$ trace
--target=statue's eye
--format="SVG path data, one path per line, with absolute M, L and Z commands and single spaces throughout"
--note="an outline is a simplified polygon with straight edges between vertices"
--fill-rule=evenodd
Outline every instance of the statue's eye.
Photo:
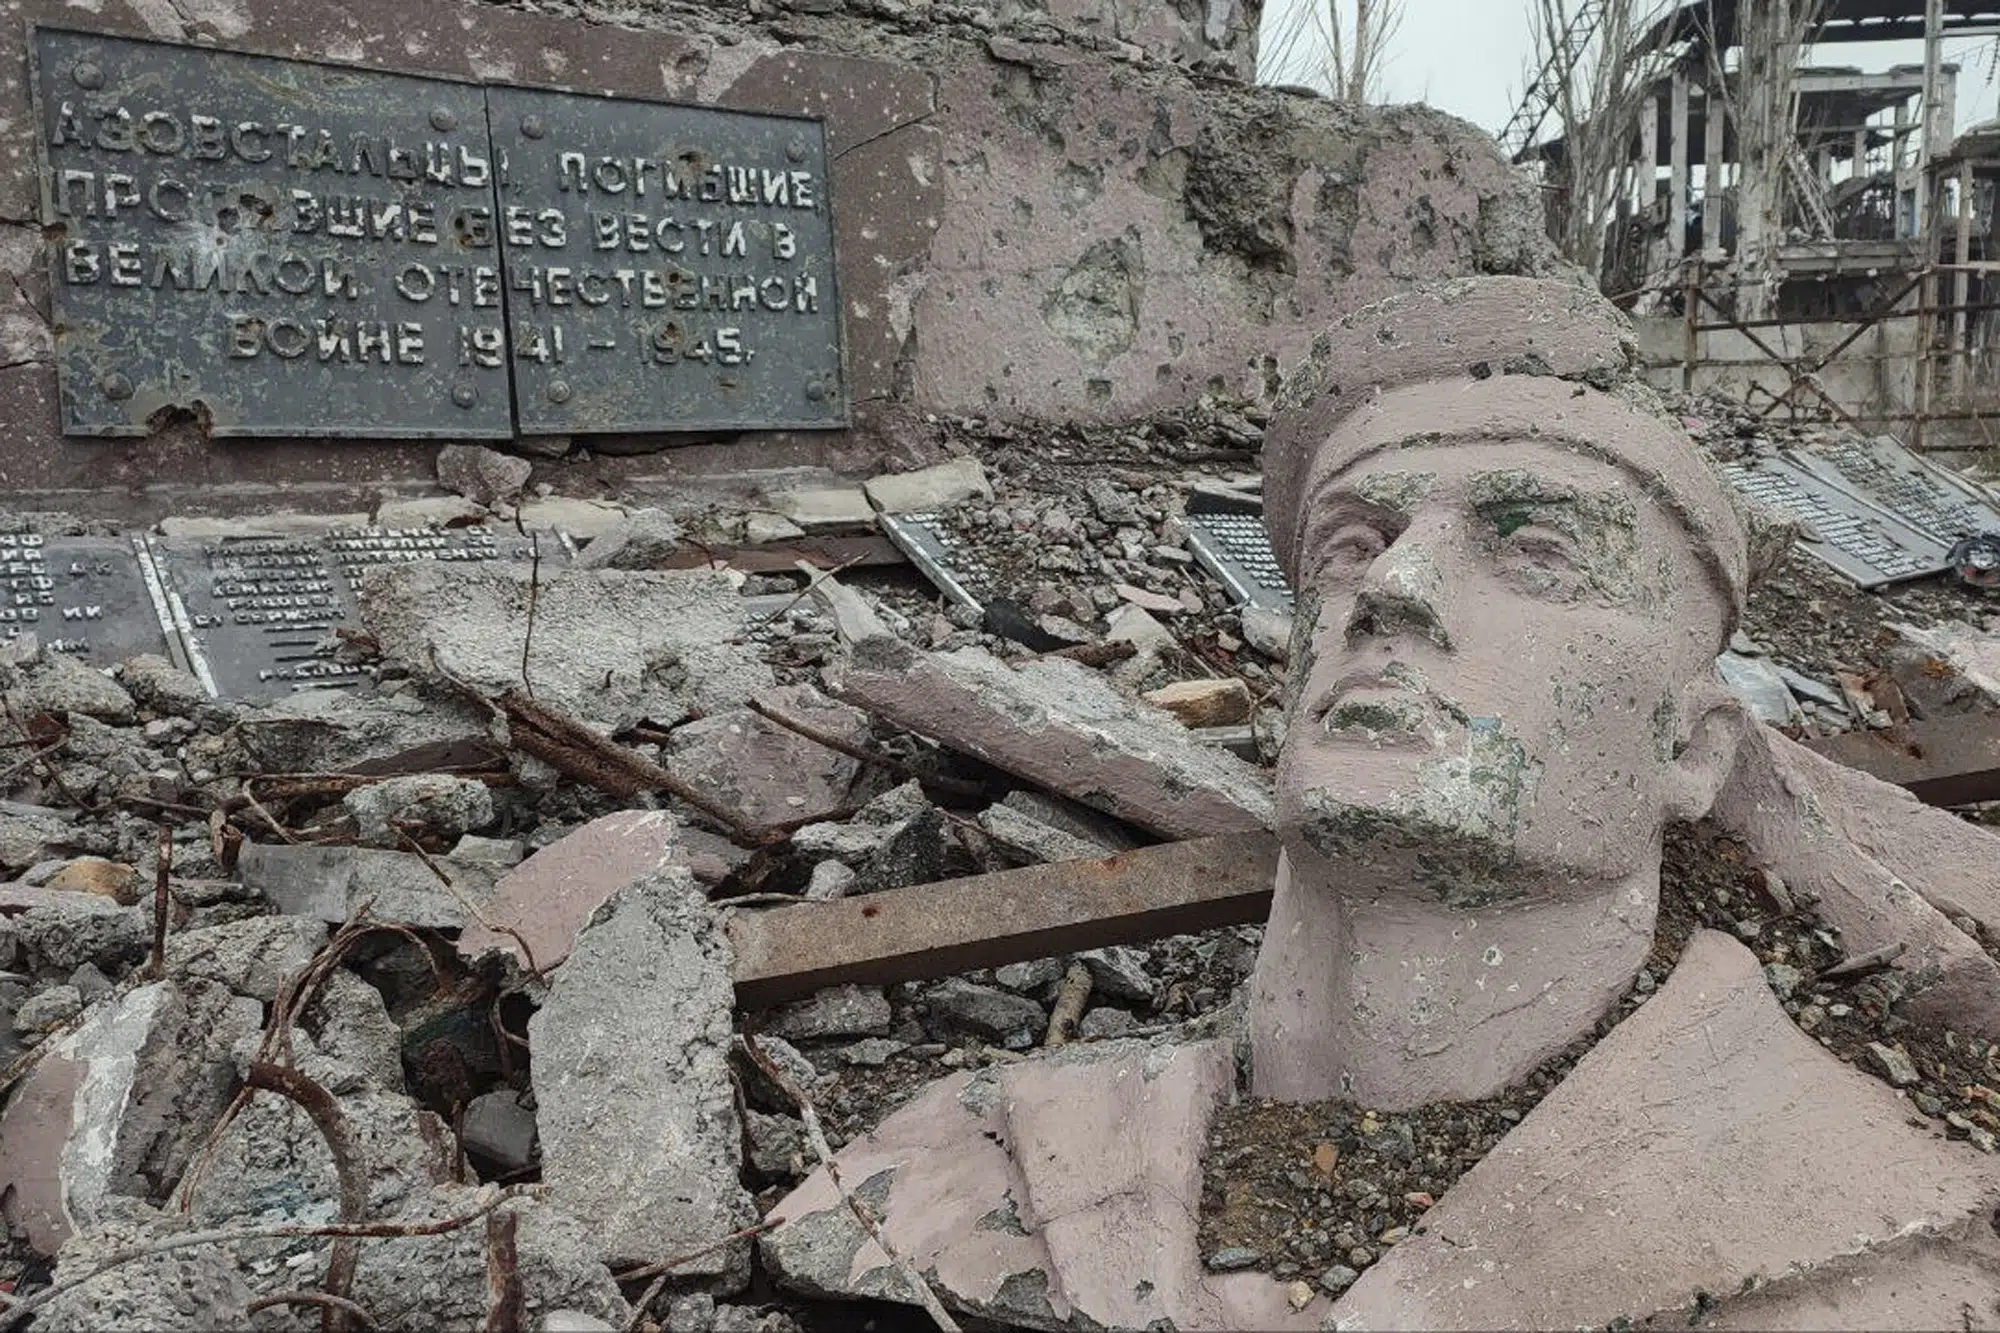
M 1575 544 L 1569 536 L 1554 528 L 1530 523 L 1515 529 L 1505 540 L 1508 547 L 1541 563 L 1574 564 Z
M 1370 526 L 1362 524 L 1349 524 L 1337 529 L 1325 547 L 1328 566 L 1339 568 L 1352 568 L 1369 564 L 1387 548 L 1388 540 L 1382 533 Z

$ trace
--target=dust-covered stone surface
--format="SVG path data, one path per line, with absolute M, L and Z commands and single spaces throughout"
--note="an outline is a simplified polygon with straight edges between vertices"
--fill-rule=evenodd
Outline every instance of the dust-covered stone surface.
M 1245 1030 L 1267 928 L 1253 923 L 1090 948 L 1047 937 L 955 973 L 872 973 L 761 1011 L 735 1001 L 726 919 L 928 889 L 940 914 L 1005 914 L 991 874 L 1037 865 L 1076 903 L 1114 893 L 1147 843 L 1272 828 L 1275 761 L 1302 734 L 1324 598 L 1249 610 L 1205 562 L 1202 513 L 1288 514 L 1309 494 L 1265 457 L 1276 413 L 1359 365 L 1313 355 L 1315 337 L 1360 306 L 1424 280 L 1556 272 L 1539 190 L 1476 129 L 1422 107 L 1364 108 L 1248 85 L 1259 6 L 1246 0 L 900 4 L 897 0 L 454 0 L 429 6 L 19 1 L 1 38 L 0 113 L 31 125 L 21 33 L 35 21 L 401 70 L 824 118 L 839 245 L 828 266 L 845 333 L 842 430 L 436 441 L 208 440 L 197 413 L 163 413 L 145 440 L 62 438 L 33 134 L 0 142 L 0 347 L 12 503 L 75 510 L 0 517 L 4 532 L 238 542 L 364 524 L 540 535 L 539 560 L 396 564 L 360 579 L 361 622 L 311 643 L 355 674 L 257 707 L 212 695 L 179 651 L 92 663 L 25 631 L 0 650 L 0 1292 L 42 1328 L 307 1329 L 324 1325 L 411 1330 L 835 1333 L 920 1326 L 912 1289 L 842 1201 L 797 1100 L 805 1096 L 849 1187 L 965 1328 L 1051 1330 L 1468 1326 L 1983 1327 L 2000 1305 L 2000 857 L 1987 857 L 2000 803 L 1936 811 L 1793 746 L 1838 733 L 1991 723 L 2000 601 L 1940 579 L 1865 594 L 1753 523 L 1727 681 L 1766 705 L 1637 714 L 1660 763 L 1728 753 L 1714 800 L 1685 796 L 1665 832 L 1659 900 L 1620 899 L 1631 959 L 1569 1044 L 1477 1103 L 1254 1097 Z M 1636 496 L 1548 486 L 1509 463 L 1472 486 L 1483 559 L 1516 534 L 1548 540 L 1528 584 L 1626 613 L 1664 591 Z M 1503 829 L 1579 796 L 1524 760 L 1514 700 L 1427 789 L 1429 825 Z M 1818 448 L 1840 429 L 1664 395 L 1675 476 L 1755 442 Z M 1569 393 L 1622 375 L 1553 350 L 1487 379 L 1547 381 L 1535 431 L 1575 427 Z M 981 605 L 948 596 L 885 538 L 879 514 L 925 511 Z M 1391 610 L 1449 601 L 1465 574 L 1405 546 L 1379 563 Z M 1568 746 L 1602 759 L 1625 702 L 1593 675 Z M 1396 701 L 1358 700 L 1333 720 L 1374 747 L 1348 765 L 1395 750 Z M 1439 482 L 1437 469 L 1360 486 L 1365 503 L 1403 513 Z M 1469 933 L 1490 932 L 1498 903 L 1432 876 Z M 1447 629 L 1384 618 L 1355 628 L 1456 648 Z M 1574 932 L 1535 941 L 1558 980 L 1575 967 Z M 1497 1009 L 1547 1006 L 1488 964 Z M 350 1248 L 315 1232 L 348 1212 L 372 1232 Z M 1365 839 L 1351 839 L 1345 871 L 1380 875 Z M 1416 947 L 1394 966 L 1444 976 Z
M 741 1162 L 741 1139 L 727 1072 L 729 981 L 727 941 L 687 871 L 671 867 L 627 886 L 586 923 L 530 1027 L 530 1041 L 543 1052 L 534 1077 L 544 1177 L 558 1205 L 593 1220 L 593 1245 L 605 1261 L 638 1264 L 668 1252 L 685 1236 L 725 1237 L 753 1220 L 750 1199 L 733 1180 Z M 743 1249 L 726 1248 L 689 1263 L 697 1273 L 726 1274 L 744 1261 Z

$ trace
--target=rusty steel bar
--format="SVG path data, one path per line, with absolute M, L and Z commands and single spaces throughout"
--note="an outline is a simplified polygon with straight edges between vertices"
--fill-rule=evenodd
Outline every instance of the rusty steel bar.
M 1815 753 L 1904 788 L 1928 805 L 1955 806 L 2000 799 L 2000 714 L 1976 714 L 1942 718 L 1880 730 L 1856 732 L 1804 742 Z
M 661 568 L 678 570 L 729 567 L 748 573 L 794 573 L 800 559 L 823 569 L 888 566 L 907 563 L 907 556 L 888 539 L 877 535 L 851 535 L 847 536 L 813 536 L 760 545 L 716 545 L 705 548 L 692 544 L 684 545 L 665 561 Z
M 737 1003 L 746 1010 L 763 1008 L 843 983 L 878 985 L 942 978 L 971 970 L 1232 925 L 1262 923 L 1268 914 L 1278 854 L 1276 839 L 1262 832 L 1219 836 L 1148 847 L 1099 859 L 1060 862 L 836 900 L 737 913 L 728 921 Z

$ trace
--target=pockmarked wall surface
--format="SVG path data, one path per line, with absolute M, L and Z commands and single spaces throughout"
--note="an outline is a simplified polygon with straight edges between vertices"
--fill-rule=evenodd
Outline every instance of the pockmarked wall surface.
M 625 487 L 694 473 L 814 465 L 857 471 L 924 455 L 936 416 L 1113 421 L 1173 410 L 1207 394 L 1261 400 L 1318 329 L 1343 310 L 1414 280 L 1458 273 L 1536 271 L 1548 263 L 1533 196 L 1480 131 L 1422 108 L 1358 111 L 1189 69 L 1226 67 L 1244 51 L 1237 8 L 1145 36 L 1122 11 L 870 3 L 592 5 L 562 18 L 477 3 L 300 5 L 272 0 L 105 0 L 95 11 L 52 0 L 0 3 L 0 314 L 0 483 L 26 503 L 93 510 L 333 505 L 430 482 L 435 442 L 477 438 L 540 456 L 557 486 Z M 583 188 L 499 200 L 491 224 L 513 263 L 502 339 L 478 302 L 496 297 L 474 257 L 385 263 L 363 326 L 335 327 L 324 363 L 320 321 L 350 315 L 342 274 L 286 264 L 254 201 L 307 193 L 328 219 L 389 228 L 384 244 L 412 248 L 410 227 L 450 248 L 454 209 L 390 216 L 386 152 L 382 179 L 286 138 L 248 136 L 228 178 L 251 201 L 233 223 L 275 257 L 253 304 L 100 235 L 98 249 L 54 259 L 64 238 L 90 240 L 91 207 L 152 213 L 158 249 L 191 199 L 168 189 L 139 136 L 210 135 L 228 141 L 252 115 L 198 107 L 199 86 L 128 108 L 134 168 L 101 161 L 102 118 L 61 126 L 60 105 L 35 109 L 30 45 L 34 26 L 198 45 L 218 56 L 337 62 L 362 80 L 446 80 L 486 106 L 489 135 L 469 138 L 466 152 L 502 154 Z M 788 132 L 744 153 L 801 154 L 824 172 L 788 241 L 764 210 L 712 281 L 780 279 L 745 309 L 791 329 L 832 317 L 795 346 L 720 331 L 737 325 L 647 302 L 644 247 L 659 253 L 665 209 L 636 199 L 648 142 L 541 90 L 647 102 L 637 117 L 736 112 L 753 138 L 782 117 Z M 136 400 L 172 359 L 139 375 L 104 358 L 70 369 L 99 419 L 62 418 L 56 319 L 88 320 L 98 347 L 174 346 L 163 320 L 221 330 L 224 358 L 311 361 L 315 392 L 266 412 L 238 439 L 218 418 Z M 453 142 L 474 109 L 423 95 L 349 99 L 355 122 L 333 141 Z M 685 384 L 754 368 L 784 393 L 737 416 L 690 408 Z M 672 244 L 698 243 L 690 205 Z M 618 269 L 633 270 L 634 302 L 620 300 Z M 700 241 L 729 245 L 727 224 Z

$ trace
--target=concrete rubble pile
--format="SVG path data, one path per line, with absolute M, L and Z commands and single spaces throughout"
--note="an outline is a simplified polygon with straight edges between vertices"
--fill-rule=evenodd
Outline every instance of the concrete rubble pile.
M 8 1098 L 0 1129 L 12 1292 L 32 1297 L 138 1243 L 159 1250 L 36 1306 L 36 1327 L 85 1328 L 142 1316 L 172 1327 L 279 1327 L 315 1317 L 340 1245 L 296 1230 L 359 1216 L 409 1233 L 364 1242 L 342 1292 L 384 1327 L 462 1328 L 487 1316 L 489 1267 L 502 1252 L 537 1328 L 623 1327 L 661 1260 L 682 1254 L 650 1316 L 666 1329 L 793 1328 L 825 1298 L 909 1299 L 899 1277 L 861 1263 L 844 1224 L 792 1225 L 753 1250 L 758 1223 L 817 1162 L 794 1097 L 808 1096 L 837 1148 L 898 1111 L 893 1133 L 971 1112 L 1001 1140 L 1070 1133 L 1081 1116 L 1108 1116 L 1133 1143 L 1190 1141 L 1235 1095 L 1227 1042 L 1261 933 L 1255 926 L 1031 960 L 928 982 L 837 986 L 766 1012 L 734 1011 L 726 917 L 783 901 L 821 901 L 1269 826 L 1288 642 L 1251 637 L 1245 610 L 1179 546 L 1189 499 L 1232 480 L 1229 462 L 1189 467 L 1133 442 L 1116 468 L 1039 441 L 1006 441 L 950 469 L 963 493 L 939 511 L 977 534 L 1029 613 L 1065 628 L 1073 646 L 1038 653 L 947 604 L 907 565 L 793 576 L 668 569 L 684 532 L 731 523 L 727 510 L 631 513 L 566 569 L 401 567 L 369 574 L 361 597 L 373 692 L 252 707 L 219 701 L 158 658 L 98 673 L 20 639 L 0 678 L 15 761 L 0 818 Z M 1049 1328 L 1086 1309 L 1115 1327 L 1153 1307 L 1078 1286 L 1089 1263 L 1049 1226 L 998 1268 L 1063 1284 L 989 1286 L 943 1249 L 927 1265 L 950 1303 L 966 1313 Z M 1188 1223 L 1177 1307 L 1242 1327 L 1269 1311 L 1247 1282 L 1289 1293 L 1307 1270 Z M 1756 1059 L 1856 1002 L 1794 966 L 1770 963 L 1782 1000 L 1728 1046 Z M 1174 1061 L 1174 1102 L 1084 1106 L 1103 1059 Z M 1158 1197 L 1202 1198 L 1204 1164 L 1193 1150 L 1108 1165 L 1092 1199 L 1139 1171 Z M 1162 706 L 1219 680 L 1248 693 L 1249 761 L 1233 726 L 1190 729 Z M 1410 1267 L 1424 1246 L 1356 1237 L 1347 1249 L 1306 1242 L 1334 1293 L 1376 1264 Z M 1612 1041 L 1679 1041 L 1690 963 Z M 844 1165 L 861 1198 L 879 1203 L 900 1158 L 895 1137 L 851 1146 Z M 924 1187 L 971 1208 L 1010 1189 L 1003 1154 Z M 1849 951 L 1876 944 L 1832 883 L 1798 887 Z M 1761 985 L 1745 947 L 1697 936 L 1694 953 L 1720 986 Z M 1993 708 L 1978 674 L 1923 675 L 1940 712 Z M 1762 956 L 1781 932 L 1739 898 L 1729 929 Z M 1890 1083 L 1920 1082 L 1893 1039 L 1868 1045 Z M 1852 1145 L 1896 1100 L 1877 1109 L 1809 1132 Z M 1987 1112 L 1958 1098 L 1960 1134 L 1992 1152 Z M 1936 1210 L 1941 1189 L 1983 1196 L 1974 1176 L 1907 1187 Z M 258 1233 L 208 1247 L 164 1248 L 201 1227 Z M 823 1173 L 784 1212 L 827 1218 Z M 1435 1213 L 1476 1223 L 1486 1205 L 1460 1190 Z M 1701 1065 L 1717 1097 L 1744 1085 L 1728 1066 Z M 1057 1182 L 1029 1182 L 1038 1216 L 1050 1216 Z M 1947 970 L 1991 963 L 1922 945 Z M 1437 1305 L 1435 1318 L 1478 1322 L 1477 1305 Z M 920 500 L 937 476 L 889 478 Z M 1224 415 L 1211 439 L 1257 429 Z M 1521 1131 L 1563 1114 L 1552 1097 Z M 1910 629 L 1928 655 L 1952 647 Z
M 139 12 L 147 29 L 376 58 L 386 42 L 457 78 L 511 82 L 544 65 L 575 85 L 824 116 L 844 203 L 840 280 L 851 429 L 728 432 L 647 463 L 617 434 L 406 450 L 393 440 L 212 455 L 198 423 L 167 411 L 144 460 L 64 454 L 28 479 L 81 511 L 0 518 L 0 536 L 132 538 L 128 481 L 193 458 L 188 476 L 287 487 L 348 513 L 166 518 L 154 535 L 192 544 L 371 528 L 545 540 L 562 558 L 388 561 L 355 575 L 353 620 L 309 647 L 341 676 L 261 703 L 228 696 L 192 654 L 90 664 L 27 631 L 0 646 L 0 1328 L 786 1333 L 839 1328 L 1211 1329 L 2000 1323 L 2000 880 L 1995 799 L 1932 805 L 1799 743 L 2000 721 L 1995 602 L 1937 582 L 1863 594 L 1739 525 L 1685 436 L 1619 378 L 1617 320 L 1558 277 L 1534 195 L 1476 131 L 1424 110 L 1351 109 L 1235 81 L 1254 66 L 1254 4 L 905 4 L 898 0 L 585 0 L 577 21 L 495 4 L 320 12 L 284 28 L 256 1 Z M 851 969 L 746 978 L 744 938 L 838 915 Z M 1338 479 L 1295 463 L 1311 436 L 1416 468 L 1341 483 L 1375 526 L 1309 522 Z M 10 385 L 50 369 L 33 228 L 19 232 Z M 1397 640 L 1484 659 L 1481 708 L 1387 657 Z M 985 930 L 943 968 L 870 932 L 876 918 Z M 1449 439 L 1570 453 L 1476 476 L 1423 460 Z M 1614 870 L 1512 853 L 1543 818 Z M 1602 439 L 1647 455 L 1646 487 L 1598 485 Z M 1459 567 L 1417 548 L 1440 531 L 1468 534 Z

